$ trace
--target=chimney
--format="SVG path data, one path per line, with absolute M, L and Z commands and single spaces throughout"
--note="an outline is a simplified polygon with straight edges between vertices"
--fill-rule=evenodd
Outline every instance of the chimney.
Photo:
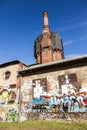
M 44 27 L 48 27 L 48 13 L 49 12 L 45 11 L 43 13 L 44 25 Z
M 44 11 L 43 14 L 44 25 L 43 29 L 43 33 L 46 33 L 50 31 L 49 27 L 48 18 L 48 12 L 46 11 Z

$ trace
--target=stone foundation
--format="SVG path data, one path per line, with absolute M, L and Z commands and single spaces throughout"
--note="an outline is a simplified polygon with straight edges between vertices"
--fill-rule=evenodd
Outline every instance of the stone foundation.
M 80 112 L 76 113 L 63 113 L 65 112 L 59 113 L 53 113 L 49 112 L 45 113 L 44 112 L 40 113 L 39 112 L 35 113 L 28 113 L 28 120 L 44 120 L 57 121 L 72 122 L 87 122 L 87 113 L 86 112 L 82 113 L 84 112 L 80 113 L 82 112 L 78 113 Z

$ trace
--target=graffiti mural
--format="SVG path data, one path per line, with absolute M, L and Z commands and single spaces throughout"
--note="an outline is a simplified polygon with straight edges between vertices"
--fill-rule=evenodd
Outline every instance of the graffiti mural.
M 33 80 L 33 97 L 35 98 L 36 97 L 40 97 L 40 95 L 46 95 L 47 91 L 47 82 L 46 78 L 41 78 L 43 79 L 37 79 Z
M 0 93 L 0 104 L 7 104 L 11 102 L 15 102 L 16 96 L 16 91 L 14 90 L 7 89 L 3 89 Z
M 7 121 L 17 121 L 18 120 L 17 117 L 18 119 L 17 113 L 18 115 L 18 110 L 19 108 L 17 104 L 18 104 L 19 95 L 18 91 L 19 90 L 15 88 L 17 87 L 10 88 L 13 86 L 8 86 L 10 87 L 2 87 L 0 90 L 0 122 Z
M 18 110 L 16 108 L 12 108 L 10 109 L 9 109 L 7 114 L 8 116 L 7 117 L 7 121 L 10 122 L 17 122 L 18 120 Z
M 68 94 L 75 93 L 79 91 L 80 87 L 79 83 L 78 83 L 76 74 L 74 73 L 70 74 L 67 74 L 59 76 L 58 77 L 59 83 L 60 93 L 65 94 L 63 93 Z

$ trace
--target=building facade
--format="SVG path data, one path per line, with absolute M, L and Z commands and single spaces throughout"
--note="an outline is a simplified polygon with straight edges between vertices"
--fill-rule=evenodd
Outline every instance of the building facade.
M 0 65 L 0 120 L 3 121 L 14 121 L 21 120 L 19 121 L 27 120 L 27 116 L 26 113 L 28 110 L 27 106 L 30 101 L 34 98 L 38 98 L 41 96 L 50 96 L 48 97 L 55 96 L 59 96 L 64 94 L 71 95 L 69 94 L 80 92 L 80 91 L 87 92 L 87 55 L 79 56 L 74 58 L 64 59 L 64 51 L 61 37 L 55 32 L 51 32 L 49 27 L 48 18 L 48 13 L 46 10 L 43 14 L 44 25 L 43 27 L 42 34 L 37 37 L 34 43 L 34 55 L 36 60 L 36 64 L 32 65 L 26 65 L 20 61 L 16 60 L 6 63 Z
M 28 66 L 26 66 L 26 65 L 17 60 L 13 60 L 15 61 L 11 61 L 6 63 L 0 64 L 0 121 L 17 121 L 18 117 L 19 105 L 19 94 L 21 83 L 21 79 L 18 73 L 20 70 Z M 12 116 L 15 114 L 15 117 Z

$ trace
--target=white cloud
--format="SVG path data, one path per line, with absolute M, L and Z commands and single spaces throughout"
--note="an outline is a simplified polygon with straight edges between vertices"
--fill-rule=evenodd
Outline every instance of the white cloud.
M 78 54 L 70 54 L 65 56 L 65 58 L 69 58 L 79 56 L 82 54 L 80 53 L 76 53 Z
M 87 21 L 84 21 L 78 24 L 73 25 L 66 27 L 62 28 L 61 31 L 72 29 L 83 26 L 87 25 Z
M 63 43 L 64 46 L 67 45 L 71 44 L 75 41 L 70 41 L 72 40 L 68 41 L 67 41 Z
M 80 39 L 78 40 L 71 40 L 63 42 L 63 44 L 64 46 L 69 45 L 73 43 L 75 43 L 81 41 Z

